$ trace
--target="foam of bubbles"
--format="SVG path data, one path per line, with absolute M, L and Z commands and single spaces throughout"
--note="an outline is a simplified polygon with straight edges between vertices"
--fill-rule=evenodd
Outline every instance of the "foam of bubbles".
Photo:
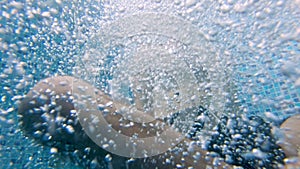
M 140 121 L 140 117 L 134 115 L 138 111 L 143 111 L 149 114 L 156 119 L 162 119 L 176 112 L 199 105 L 206 107 L 216 118 L 212 124 L 215 124 L 219 115 L 214 113 L 223 113 L 228 90 L 225 87 L 228 81 L 225 76 L 224 72 L 229 76 L 230 72 L 222 65 L 223 61 L 218 58 L 215 53 L 209 45 L 205 43 L 205 36 L 192 24 L 178 17 L 164 14 L 148 13 L 129 15 L 115 21 L 103 24 L 102 29 L 97 34 L 93 35 L 85 48 L 87 49 L 83 60 L 80 60 L 79 71 L 84 70 L 88 70 L 82 74 L 78 73 L 79 77 L 83 75 L 90 81 L 97 86 L 106 81 L 108 85 L 109 94 L 112 96 L 119 112 L 121 112 L 125 118 L 135 121 Z M 118 103 L 124 103 L 127 107 L 118 107 Z M 155 144 L 147 142 L 150 145 Z M 149 122 L 145 120 L 141 122 Z

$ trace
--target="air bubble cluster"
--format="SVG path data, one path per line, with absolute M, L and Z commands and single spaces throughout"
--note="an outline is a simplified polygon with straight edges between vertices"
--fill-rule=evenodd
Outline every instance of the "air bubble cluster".
M 219 120 L 221 120 L 216 129 L 216 131 L 208 142 L 207 149 L 214 152 L 218 153 L 222 157 L 229 163 L 234 165 L 241 166 L 248 169 L 255 168 L 277 168 L 284 163 L 283 161 L 285 157 L 284 153 L 280 147 L 276 144 L 276 140 L 277 141 L 271 133 L 271 125 L 263 120 L 261 117 L 255 116 L 249 117 L 249 119 L 241 116 L 231 115 L 233 116 L 224 116 Z

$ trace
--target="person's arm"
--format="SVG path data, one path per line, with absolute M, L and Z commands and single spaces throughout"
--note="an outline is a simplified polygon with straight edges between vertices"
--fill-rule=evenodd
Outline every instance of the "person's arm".
M 76 81 L 76 85 L 79 85 L 84 88 L 94 90 L 97 97 L 98 104 L 105 104 L 112 101 L 110 97 L 84 81 L 67 76 L 61 76 L 59 77 L 53 77 L 42 80 L 28 93 L 19 106 L 19 113 L 21 116 L 21 122 L 26 134 L 33 135 L 40 131 L 45 135 L 49 135 L 52 139 L 44 141 L 44 136 L 34 138 L 41 140 L 51 146 L 51 142 L 56 143 L 63 143 L 75 145 L 75 148 L 81 148 L 90 147 L 94 149 L 100 149 L 96 151 L 103 155 L 104 150 L 99 146 L 94 143 L 86 136 L 79 123 L 69 123 L 72 129 L 73 133 L 63 132 L 61 131 L 67 121 L 76 122 L 77 115 L 71 114 L 77 111 L 71 99 L 74 99 L 73 93 L 74 87 L 73 83 Z M 190 140 L 185 138 L 173 149 L 159 155 L 141 159 L 135 159 L 132 166 L 143 166 L 143 168 L 184 168 L 193 167 L 194 169 L 206 168 L 206 166 L 211 166 L 214 168 L 231 168 L 233 167 L 221 161 L 213 160 L 212 157 L 207 156 L 208 152 L 202 149 Z M 106 108 L 110 111 L 104 116 L 107 122 L 117 131 L 125 135 L 130 136 L 136 134 L 140 137 L 147 137 L 154 136 L 157 132 L 161 132 L 164 128 L 159 128 L 152 125 L 133 122 L 132 127 L 124 127 L 124 124 L 128 123 L 129 119 L 124 119 L 120 114 L 116 114 L 116 106 L 110 106 Z M 120 159 L 125 163 L 128 158 L 114 156 L 111 162 L 116 169 L 120 163 Z M 153 117 L 147 117 L 148 115 L 142 112 L 137 112 L 137 114 L 142 115 L 149 120 L 153 119 Z M 118 107 L 127 106 L 120 103 L 114 103 Z M 158 120 L 153 120 L 152 124 L 164 122 Z M 57 119 L 64 119 L 64 121 L 59 124 L 57 123 Z M 45 120 L 45 116 L 49 116 L 47 120 Z M 173 133 L 177 134 L 174 130 Z
M 70 144 L 82 149 L 89 147 L 94 150 L 94 155 L 99 155 L 99 159 L 103 157 L 107 152 L 94 143 L 86 134 L 78 121 L 76 113 L 76 109 L 73 103 L 74 95 L 74 87 L 79 86 L 92 90 L 96 94 L 98 104 L 105 104 L 112 101 L 111 97 L 105 94 L 91 85 L 81 80 L 68 76 L 60 76 L 45 79 L 39 82 L 26 96 L 21 103 L 19 107 L 20 120 L 26 133 L 33 135 L 36 139 L 48 144 L 55 143 Z M 233 166 L 206 156 L 209 152 L 202 149 L 191 140 L 185 138 L 174 148 L 162 154 L 142 159 L 136 159 L 132 166 L 143 166 L 143 168 L 172 168 L 181 167 L 186 168 L 191 167 L 196 168 L 206 168 L 206 166 L 213 166 L 219 163 L 219 166 L 214 168 L 233 168 Z M 123 126 L 131 121 L 124 119 L 121 114 L 116 113 L 117 107 L 128 106 L 121 103 L 114 102 L 112 106 L 108 107 L 109 110 L 104 117 L 107 122 L 117 131 L 127 136 L 131 136 L 137 133 L 139 137 L 148 137 L 153 136 L 158 133 L 165 129 L 152 126 L 135 122 L 128 128 Z M 287 135 L 293 137 L 287 137 L 287 140 L 290 144 L 281 145 L 288 157 L 295 156 L 295 152 L 290 152 L 288 147 L 293 147 L 294 151 L 299 144 L 300 136 L 298 128 L 296 124 L 299 122 L 299 116 L 295 116 L 283 123 L 282 127 L 287 129 Z M 111 163 L 115 169 L 119 165 L 126 162 L 128 158 L 121 157 L 114 155 Z M 163 123 L 162 121 L 156 120 L 152 117 L 141 111 L 137 111 L 135 115 L 141 116 L 148 121 L 152 121 L 152 123 Z M 49 140 L 45 139 L 45 135 L 49 136 Z M 75 86 L 72 84 L 76 82 Z M 65 131 L 66 128 L 70 130 Z

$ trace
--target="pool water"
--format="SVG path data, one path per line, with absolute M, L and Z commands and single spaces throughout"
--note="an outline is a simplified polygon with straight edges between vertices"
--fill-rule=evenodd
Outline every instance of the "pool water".
M 151 99 L 140 101 L 144 111 L 165 112 L 156 116 L 166 116 L 174 110 L 178 111 L 194 105 L 201 105 L 208 109 L 217 122 L 223 114 L 232 113 L 249 116 L 258 116 L 276 126 L 289 117 L 300 112 L 300 30 L 300 2 L 296 0 L 279 1 L 271 0 L 256 1 L 232 0 L 174 0 L 145 0 L 141 1 L 131 0 L 90 1 L 80 0 L 72 2 L 57 0 L 24 0 L 18 1 L 2 0 L 0 4 L 0 77 L 1 83 L 0 94 L 0 168 L 82 168 L 64 153 L 57 153 L 53 147 L 42 146 L 29 137 L 25 137 L 19 125 L 18 106 L 21 100 L 38 81 L 51 76 L 69 75 L 83 79 L 111 96 L 115 101 L 130 104 L 139 102 L 139 97 L 134 98 L 133 93 L 138 93 L 142 97 L 148 94 Z M 145 92 L 147 88 L 152 88 L 150 93 Z M 179 105 L 175 99 L 181 100 Z

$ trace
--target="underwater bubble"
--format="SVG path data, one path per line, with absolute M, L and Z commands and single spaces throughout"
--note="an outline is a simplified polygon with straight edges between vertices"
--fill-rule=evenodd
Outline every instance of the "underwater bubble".
M 180 169 L 184 167 L 180 164 L 176 164 L 176 168 Z
M 73 127 L 74 126 L 68 125 L 65 127 L 68 133 L 70 134 L 74 134 L 75 130 Z
M 58 153 L 58 149 L 54 147 L 53 146 L 50 150 L 51 155 L 52 154 L 54 154 Z
M 97 158 L 96 158 L 92 160 L 89 167 L 92 168 L 97 168 L 99 164 Z
M 88 154 L 91 152 L 91 148 L 90 147 L 86 147 L 84 150 L 85 153 Z
M 288 164 L 297 164 L 295 163 L 299 162 L 299 158 L 297 157 L 293 157 L 291 158 L 287 158 L 283 160 Z
M 105 161 L 110 162 L 112 159 L 111 155 L 109 154 L 108 153 L 105 157 Z
M 194 6 L 197 2 L 196 0 L 186 0 L 185 5 L 188 7 Z
M 46 17 L 51 17 L 51 13 L 48 11 L 44 11 L 46 12 L 42 12 L 41 15 L 41 16 Z
M 265 159 L 267 155 L 268 154 L 266 154 L 260 150 L 258 149 L 253 149 L 252 152 L 254 156 L 260 158 L 261 159 Z

